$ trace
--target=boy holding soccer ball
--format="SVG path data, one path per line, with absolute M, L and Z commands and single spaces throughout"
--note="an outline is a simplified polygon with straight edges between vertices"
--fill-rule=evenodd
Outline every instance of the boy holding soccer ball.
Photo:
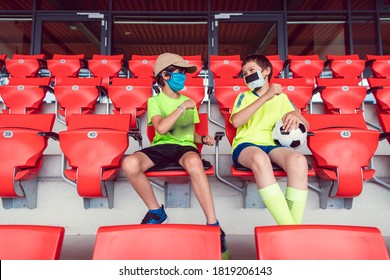
M 308 131 L 308 122 L 290 101 L 286 95 L 282 93 L 282 86 L 278 84 L 270 84 L 272 73 L 272 64 L 264 55 L 250 55 L 242 61 L 242 70 L 245 82 L 250 89 L 238 95 L 231 114 L 230 123 L 238 130 L 232 144 L 232 157 L 234 162 L 242 165 L 252 170 L 261 196 L 266 206 L 278 224 L 301 224 L 308 193 L 308 166 L 306 158 L 300 153 L 293 149 L 276 144 L 272 136 L 272 130 L 278 120 L 283 119 L 283 130 L 290 131 L 297 128 L 301 121 Z M 287 187 L 284 195 L 273 173 L 272 162 L 280 166 L 287 174 Z

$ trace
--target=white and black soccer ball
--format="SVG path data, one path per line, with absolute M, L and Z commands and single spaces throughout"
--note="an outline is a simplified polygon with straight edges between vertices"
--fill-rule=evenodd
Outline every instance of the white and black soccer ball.
M 302 122 L 300 122 L 299 127 L 295 129 L 290 132 L 286 132 L 282 129 L 283 124 L 282 120 L 279 120 L 275 125 L 272 134 L 275 141 L 279 142 L 279 144 L 286 147 L 290 147 L 296 149 L 298 148 L 305 143 L 307 136 L 307 132 L 306 128 Z

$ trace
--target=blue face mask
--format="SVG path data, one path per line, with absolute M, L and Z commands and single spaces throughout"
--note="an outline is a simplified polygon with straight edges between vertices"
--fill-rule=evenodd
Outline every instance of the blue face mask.
M 178 73 L 168 72 L 167 70 L 167 73 L 171 75 L 171 77 L 167 82 L 171 89 L 175 92 L 177 92 L 183 89 L 184 88 L 184 84 L 186 79 L 186 75 L 184 73 L 176 72 Z

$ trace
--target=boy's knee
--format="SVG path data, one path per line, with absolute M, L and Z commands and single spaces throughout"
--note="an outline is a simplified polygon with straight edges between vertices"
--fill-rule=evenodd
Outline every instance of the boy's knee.
M 125 157 L 122 164 L 122 167 L 126 174 L 130 174 L 139 172 L 140 168 L 139 169 L 140 165 L 139 161 L 135 156 L 131 155 L 128 155 L 130 156 Z
M 292 168 L 301 170 L 307 172 L 308 168 L 308 165 L 306 157 L 302 154 L 297 152 L 288 158 L 288 160 L 287 165 Z
M 203 170 L 203 166 L 202 161 L 198 155 L 196 154 L 192 154 L 186 156 L 183 161 L 184 168 L 188 171 L 195 171 L 201 169 Z
M 258 170 L 264 170 L 267 168 L 271 168 L 272 170 L 272 164 L 270 159 L 267 154 L 255 153 L 257 154 L 252 155 L 251 160 L 251 168 L 253 171 Z

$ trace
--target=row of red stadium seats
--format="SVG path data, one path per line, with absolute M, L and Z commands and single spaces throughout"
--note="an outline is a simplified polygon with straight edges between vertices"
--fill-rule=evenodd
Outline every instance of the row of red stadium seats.
M 389 260 L 389 255 L 382 235 L 379 229 L 375 227 L 322 224 L 305 224 L 303 225 L 264 226 L 254 227 L 254 238 L 258 260 Z M 93 251 L 92 260 L 220 260 L 220 228 L 203 225 L 181 224 L 159 225 L 132 225 L 100 226 L 97 231 Z M 0 225 L 0 260 L 56 260 L 60 259 L 65 231 L 65 227 L 57 226 L 29 225 Z
M 84 208 L 96 207 L 94 201 L 103 199 L 106 207 L 113 208 L 114 181 L 120 169 L 123 156 L 129 145 L 129 135 L 136 140 L 142 149 L 142 136 L 140 132 L 131 130 L 131 114 L 72 114 L 66 129 L 58 133 L 52 132 L 55 118 L 54 114 L 0 114 L 0 131 L 2 136 L 0 140 L 1 165 L 0 180 L 0 196 L 6 209 L 16 207 L 21 204 L 20 199 L 30 208 L 36 208 L 37 186 L 36 177 L 42 165 L 44 152 L 49 138 L 57 140 L 67 163 L 61 171 L 68 182 L 76 187 L 79 195 L 84 198 Z M 368 167 L 380 140 L 389 138 L 389 133 L 379 134 L 378 130 L 369 130 L 361 114 L 307 114 L 311 129 L 307 144 L 313 156 L 313 167 L 309 167 L 309 176 L 317 176 L 322 178 L 320 207 L 325 208 L 329 197 L 337 197 L 345 200 L 347 209 L 352 208 L 352 199 L 361 193 L 364 181 L 374 177 L 375 169 Z M 177 163 L 161 169 L 152 168 L 146 172 L 146 176 L 163 178 L 167 182 L 163 190 L 168 191 L 173 187 L 177 189 L 177 177 L 189 177 L 188 173 Z M 223 182 L 228 181 L 219 176 L 219 143 L 225 132 L 218 132 L 214 135 L 216 140 L 215 153 L 216 170 L 210 162 L 203 160 L 204 168 L 208 176 L 214 175 Z M 254 176 L 251 170 L 238 166 L 232 166 L 231 174 L 245 181 Z M 199 135 L 208 135 L 208 119 L 206 113 L 199 114 L 200 123 L 196 124 L 195 129 Z M 226 133 L 230 143 L 236 131 L 230 123 L 226 121 Z M 240 191 L 245 198 L 246 184 L 238 187 L 229 182 L 229 185 Z M 287 176 L 284 171 L 275 165 L 275 176 Z M 169 200 L 175 201 L 175 190 L 165 203 L 169 207 L 173 207 Z M 147 129 L 147 135 L 151 143 L 154 136 L 154 129 Z M 179 189 L 189 191 L 189 182 L 179 185 Z M 201 154 L 203 146 L 199 144 L 198 149 Z M 189 205 L 188 195 L 184 204 Z M 355 160 L 350 160 L 352 154 Z
M 57 78 L 66 77 L 76 77 L 79 73 L 80 69 L 85 68 L 89 69 L 93 76 L 104 77 L 113 77 L 118 76 L 119 72 L 130 70 L 132 77 L 153 77 L 153 66 L 157 55 L 133 55 L 130 60 L 124 61 L 124 54 L 114 55 L 95 55 L 87 61 L 84 54 L 68 55 L 54 54 L 51 59 L 45 59 L 45 54 L 29 55 L 14 54 L 11 58 L 7 59 L 4 53 L 0 58 L 1 63 L 5 66 L 9 76 L 22 77 L 36 77 L 40 69 L 44 68 L 50 70 L 50 75 Z M 390 76 L 389 55 L 366 55 L 366 59 L 360 59 L 357 54 L 345 55 L 338 55 L 326 54 L 326 60 L 320 59 L 319 55 L 288 55 L 285 61 L 281 59 L 279 55 L 271 55 L 267 56 L 273 65 L 273 77 L 279 77 L 280 72 L 285 69 L 289 69 L 294 77 L 304 77 L 309 85 L 313 85 L 315 77 L 320 77 L 321 72 L 328 66 L 331 71 L 334 78 L 354 78 L 361 77 L 366 66 L 370 67 L 374 77 L 383 78 Z M 201 55 L 195 55 L 191 56 L 182 56 L 192 64 L 197 66 L 197 71 L 191 76 L 196 77 L 204 67 L 209 69 L 213 73 L 214 77 L 239 77 L 241 70 L 241 65 L 242 61 L 239 55 L 231 55 L 227 56 L 217 55 L 210 55 L 209 63 L 202 61 Z
M 6 108 L 2 113 L 38 113 L 42 110 L 43 101 L 48 91 L 53 93 L 58 106 L 56 114 L 66 120 L 72 113 L 90 113 L 94 111 L 95 105 L 100 96 L 108 96 L 114 107 L 113 113 L 129 113 L 139 117 L 145 113 L 147 99 L 153 95 L 153 78 L 113 78 L 108 88 L 102 85 L 102 79 L 98 77 L 90 78 L 76 78 L 68 77 L 64 78 L 54 86 L 50 86 L 50 77 L 44 78 L 10 78 L 8 85 L 0 86 L 0 95 Z M 390 112 L 390 79 L 372 78 L 367 79 L 369 86 L 360 86 L 361 79 L 349 78 L 342 79 L 322 78 L 316 78 L 317 87 L 313 88 L 307 84 L 303 78 L 278 78 L 271 81 L 280 84 L 284 87 L 284 91 L 298 110 L 306 114 L 314 94 L 319 93 L 322 100 L 325 113 L 344 114 L 363 113 L 362 108 L 367 95 L 373 93 L 379 114 Z M 242 79 L 230 78 L 219 78 L 214 80 L 214 86 L 205 86 L 204 78 L 191 78 L 186 80 L 186 87 L 180 92 L 195 100 L 198 108 L 205 96 L 206 88 L 210 98 L 214 96 L 223 112 L 232 107 L 235 99 L 239 93 L 245 91 L 247 87 Z

